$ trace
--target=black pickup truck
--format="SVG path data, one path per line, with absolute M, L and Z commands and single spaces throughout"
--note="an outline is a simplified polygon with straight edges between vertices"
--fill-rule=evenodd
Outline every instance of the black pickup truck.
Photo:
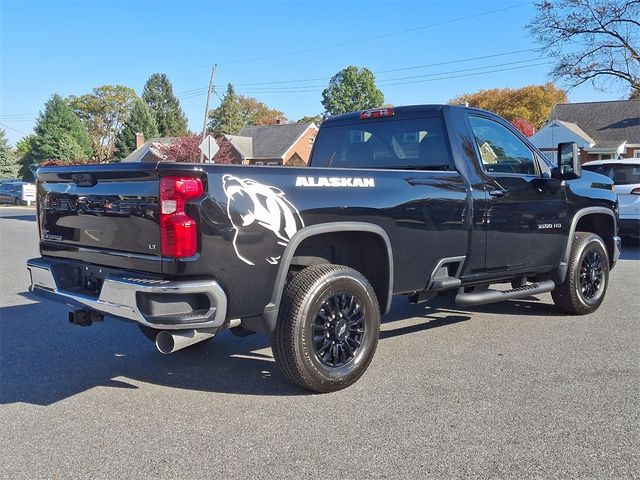
M 550 292 L 556 305 L 563 311 L 581 315 L 595 311 L 604 300 L 609 274 L 619 256 L 617 197 L 611 179 L 581 170 L 575 144 L 559 144 L 558 165 L 553 165 L 506 121 L 488 112 L 465 107 L 440 105 L 387 108 L 346 114 L 325 120 L 318 133 L 308 168 L 261 167 L 174 163 L 49 167 L 38 169 L 38 219 L 41 257 L 28 260 L 32 292 L 75 306 L 68 320 L 85 326 L 107 315 L 136 322 L 164 354 L 210 338 L 226 328 L 239 335 L 261 332 L 271 334 L 274 357 L 286 376 L 302 387 L 321 392 L 337 390 L 355 382 L 367 369 L 377 346 L 380 317 L 390 309 L 392 295 L 407 295 L 412 302 L 427 301 L 439 292 L 454 290 L 456 302 L 465 307 Z

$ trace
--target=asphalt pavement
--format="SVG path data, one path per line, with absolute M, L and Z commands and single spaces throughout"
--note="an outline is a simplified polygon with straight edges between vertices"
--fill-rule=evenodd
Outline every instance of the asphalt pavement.
M 432 304 L 410 305 L 400 297 L 382 326 L 378 351 L 367 373 L 352 387 L 329 395 L 310 394 L 288 383 L 275 365 L 266 335 L 235 338 L 226 332 L 212 341 L 163 357 L 133 324 L 107 318 L 103 323 L 84 328 L 68 325 L 66 306 L 38 301 L 27 292 L 26 259 L 37 255 L 37 230 L 33 208 L 0 208 L 0 479 L 66 478 L 269 478 L 357 478 L 640 478 L 640 249 L 636 243 L 624 247 L 622 260 L 612 272 L 607 298 L 597 313 L 586 316 L 563 316 L 552 304 L 550 294 L 470 309 L 459 309 L 448 297 L 437 297 Z

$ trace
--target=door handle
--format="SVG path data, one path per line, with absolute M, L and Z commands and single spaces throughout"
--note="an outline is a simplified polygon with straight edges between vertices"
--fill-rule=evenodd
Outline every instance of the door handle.
M 489 190 L 488 192 L 490 196 L 497 197 L 503 197 L 505 196 L 507 192 L 506 190 L 499 189 L 495 189 L 493 190 Z

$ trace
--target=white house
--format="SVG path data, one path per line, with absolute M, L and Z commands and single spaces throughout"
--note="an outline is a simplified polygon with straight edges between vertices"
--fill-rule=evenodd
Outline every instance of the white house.
M 618 101 L 559 104 L 553 108 L 546 124 L 530 138 L 531 142 L 550 158 L 555 158 L 558 143 L 569 142 L 576 142 L 583 162 L 587 161 L 623 157 L 631 157 L 640 158 L 640 100 L 624 100 Z

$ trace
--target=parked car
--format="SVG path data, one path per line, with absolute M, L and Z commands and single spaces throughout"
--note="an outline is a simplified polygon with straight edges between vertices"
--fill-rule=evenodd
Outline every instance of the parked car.
M 621 235 L 640 239 L 640 158 L 636 159 L 605 160 L 588 162 L 583 165 L 583 169 L 605 175 L 612 179 L 615 185 L 619 203 L 619 231 Z
M 8 182 L 0 184 L 0 203 L 11 203 L 15 205 L 23 205 L 24 203 L 22 200 L 22 191 L 23 185 L 29 184 L 28 182 L 16 181 Z
M 325 393 L 347 387 L 363 375 L 376 350 L 381 315 L 389 311 L 392 295 L 406 295 L 412 303 L 425 302 L 442 292 L 453 291 L 459 306 L 479 305 L 549 292 L 561 313 L 586 314 L 596 311 L 606 296 L 610 270 L 619 258 L 617 203 L 612 180 L 581 169 L 576 143 L 559 144 L 558 164 L 549 164 L 541 152 L 507 121 L 489 112 L 460 106 L 428 105 L 376 109 L 336 116 L 322 123 L 307 167 L 284 168 L 171 162 L 42 167 L 37 173 L 41 257 L 28 260 L 32 292 L 75 306 L 68 319 L 74 324 L 89 325 L 107 315 L 135 321 L 163 354 L 209 339 L 228 328 L 239 336 L 258 331 L 270 335 L 276 362 L 291 381 L 307 389 Z M 491 286 L 509 283 L 513 286 L 506 290 Z
M 0 180 L 0 185 L 6 183 L 13 183 L 18 182 L 21 180 L 17 178 L 3 178 L 1 179 Z

